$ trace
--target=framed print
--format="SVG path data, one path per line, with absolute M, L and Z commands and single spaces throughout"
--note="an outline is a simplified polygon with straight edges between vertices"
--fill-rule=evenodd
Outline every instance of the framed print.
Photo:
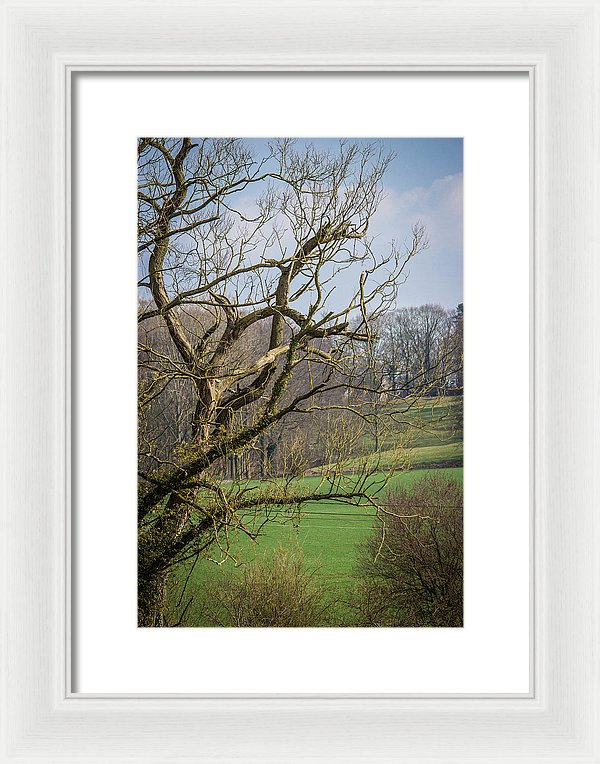
M 3 2 L 2 242 L 5 253 L 3 415 L 2 761 L 507 761 L 599 762 L 597 464 L 599 355 L 596 326 L 598 224 L 598 2 L 423 4 L 296 3 L 196 4 L 56 4 Z
M 521 382 L 527 389 L 530 338 L 519 329 L 529 324 L 529 85 L 526 74 L 508 73 L 479 78 L 466 74 L 294 74 L 280 93 L 281 79 L 268 73 L 105 76 L 82 74 L 74 80 L 73 132 L 78 135 L 73 195 L 80 200 L 73 248 L 83 254 L 73 272 L 73 290 L 78 296 L 73 368 L 78 401 L 73 430 L 80 476 L 73 495 L 74 511 L 77 586 L 73 625 L 77 662 L 72 668 L 73 690 L 84 693 L 146 691 L 156 692 L 415 693 L 527 693 L 531 691 L 529 601 L 528 396 L 512 403 L 513 418 L 489 404 L 488 386 L 498 357 L 510 356 L 522 371 Z M 247 136 L 231 148 L 258 151 L 280 141 L 260 138 L 268 128 L 310 136 L 311 117 L 301 124 L 293 105 L 309 97 L 318 105 L 320 137 L 285 141 L 286 151 L 320 151 L 337 158 L 339 150 L 394 148 L 380 209 L 369 226 L 374 251 L 385 258 L 394 235 L 404 244 L 416 220 L 427 226 L 430 246 L 410 258 L 380 319 L 411 342 L 409 354 L 418 367 L 376 400 L 377 418 L 370 399 L 349 402 L 341 369 L 334 384 L 344 395 L 303 414 L 312 424 L 295 417 L 288 435 L 285 421 L 234 455 L 244 473 L 220 475 L 222 488 L 250 499 L 255 491 L 318 485 L 321 495 L 299 506 L 275 504 L 255 540 L 230 525 L 206 557 L 191 556 L 177 592 L 177 572 L 167 581 L 168 602 L 181 609 L 165 618 L 186 627 L 169 632 L 135 627 L 136 567 L 133 517 L 122 508 L 135 503 L 136 384 L 135 367 L 136 276 L 129 253 L 135 246 L 134 144 L 152 116 L 145 93 L 183 94 L 160 127 L 162 135 L 184 134 L 197 117 L 187 107 L 204 95 L 221 101 L 214 123 L 203 117 L 208 135 L 222 135 L 233 122 Z M 394 633 L 392 611 L 377 604 L 378 620 L 356 593 L 366 582 L 356 571 L 373 522 L 371 515 L 395 483 L 442 476 L 454 481 L 461 471 L 461 413 L 463 399 L 466 437 L 465 520 L 465 627 L 405 627 Z M 251 665 L 235 649 L 236 633 L 210 629 L 198 612 L 219 603 L 223 586 L 230 592 L 222 610 L 241 600 L 231 587 L 272 563 L 279 546 L 295 555 L 320 591 L 316 606 L 328 597 L 337 604 L 302 630 L 247 629 L 243 640 L 255 658 Z M 443 365 L 457 350 L 453 316 L 462 294 L 462 148 L 464 142 L 465 204 L 465 297 L 474 317 L 465 323 L 467 396 L 459 395 L 454 382 L 463 365 Z M 330 445 L 344 412 L 353 419 L 352 440 L 345 446 L 337 501 L 322 495 L 336 460 L 320 456 Z M 449 375 L 448 389 L 419 384 L 425 344 L 419 326 L 435 328 L 442 364 L 430 363 L 433 376 Z M 228 671 L 184 661 L 198 638 L 192 626 L 203 626 L 202 643 L 219 645 L 230 654 Z M 344 99 L 373 100 L 372 107 L 352 124 L 355 137 L 339 144 L 346 117 L 329 101 L 332 88 Z M 97 262 L 122 275 L 113 287 L 110 317 L 97 310 Z M 123 358 L 116 395 L 102 393 L 108 381 L 98 367 L 96 358 Z M 313 430 L 320 435 L 302 445 L 292 481 L 285 477 L 285 442 L 309 437 Z M 240 103 L 240 92 L 265 103 L 276 88 L 280 107 L 260 118 Z M 403 135 L 430 135 L 424 139 L 373 137 L 378 128 L 382 135 L 398 135 L 398 111 L 385 108 L 386 97 L 397 103 L 412 103 L 412 116 L 403 115 Z M 512 453 L 512 483 L 497 485 L 491 498 L 486 486 L 495 482 L 493 463 Z M 95 210 L 102 205 L 120 242 L 112 247 L 94 223 Z M 176 638 L 176 656 L 148 673 L 145 663 Z M 340 492 L 365 480 L 374 484 L 373 493 L 341 501 Z M 358 282 L 363 255 L 362 244 L 353 251 L 358 267 L 341 271 L 347 288 Z M 498 578 L 507 542 L 499 543 L 502 533 L 511 534 L 511 573 Z M 110 452 L 111 486 L 98 486 L 94 474 Z M 498 208 L 512 225 L 489 241 L 488 230 L 496 226 Z M 372 395 L 368 381 L 348 377 L 353 395 Z M 97 574 L 106 545 L 112 549 L 113 565 L 99 580 Z M 146 354 L 148 320 L 141 313 L 139 349 Z M 142 435 L 140 457 L 152 470 L 148 435 Z M 118 104 L 120 120 L 112 125 L 103 116 Z M 452 103 L 456 110 L 446 118 L 439 113 L 439 103 Z M 155 373 L 154 360 L 142 358 L 142 374 Z M 384 368 L 378 390 L 391 385 L 392 373 Z M 513 294 L 510 316 L 504 314 L 504 293 Z M 494 294 L 475 287 L 494 278 Z M 394 648 L 409 657 L 386 662 Z M 205 595 L 203 588 L 210 580 L 220 593 Z M 114 182 L 118 165 L 126 169 L 120 182 Z M 489 648 L 504 658 L 489 663 Z M 443 292 L 434 290 L 455 290 L 449 306 Z M 409 185 L 395 193 L 394 178 Z M 449 649 L 455 655 L 451 666 L 443 657 Z M 462 545 L 449 547 L 460 560 Z M 300 614 L 279 604 L 279 613 Z M 335 280 L 329 301 L 338 300 Z M 375 351 L 386 355 L 384 338 Z M 386 447 L 375 450 L 375 434 Z M 244 124 L 239 110 L 253 115 Z M 142 517 L 141 532 L 152 526 Z M 119 502 L 111 499 L 118 484 Z

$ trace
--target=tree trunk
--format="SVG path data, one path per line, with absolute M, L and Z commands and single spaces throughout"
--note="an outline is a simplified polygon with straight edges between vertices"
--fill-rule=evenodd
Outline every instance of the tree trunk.
M 185 503 L 171 493 L 165 507 L 161 510 L 160 517 L 153 523 L 138 528 L 138 626 L 155 627 L 167 626 L 166 614 L 167 608 L 167 583 L 169 572 L 176 555 L 182 551 L 182 541 L 192 510 L 189 502 Z M 193 493 L 189 492 L 189 498 L 193 498 Z
M 166 601 L 168 571 L 162 571 L 151 575 L 145 576 L 140 572 L 138 576 L 138 627 L 163 627 L 167 625 L 165 615 L 167 602 Z

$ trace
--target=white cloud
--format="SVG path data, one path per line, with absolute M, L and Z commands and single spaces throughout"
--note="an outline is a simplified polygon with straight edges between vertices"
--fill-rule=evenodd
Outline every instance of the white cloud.
M 375 236 L 378 247 L 388 246 L 392 239 L 398 242 L 410 242 L 411 228 L 415 222 L 420 221 L 425 224 L 431 246 L 410 262 L 410 273 L 406 283 L 400 290 L 399 304 L 416 304 L 420 302 L 438 302 L 450 306 L 462 300 L 463 218 L 463 174 L 459 173 L 437 179 L 427 187 L 416 187 L 400 193 L 389 187 L 385 189 L 385 196 L 371 222 L 370 233 Z
M 426 225 L 432 246 L 444 248 L 453 247 L 462 247 L 463 179 L 463 175 L 460 173 L 435 180 L 429 187 L 415 187 L 407 191 L 400 193 L 390 188 L 385 188 L 385 196 L 372 222 L 372 232 L 382 235 L 387 234 L 392 238 L 407 237 L 413 223 L 420 220 Z

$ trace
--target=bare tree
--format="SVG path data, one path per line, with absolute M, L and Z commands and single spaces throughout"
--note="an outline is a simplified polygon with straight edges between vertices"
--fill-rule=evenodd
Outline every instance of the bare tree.
M 355 593 L 353 604 L 356 609 L 359 625 L 369 626 L 450 627 L 463 625 L 463 493 L 462 484 L 450 478 L 439 475 L 424 477 L 411 488 L 399 487 L 388 496 L 384 511 L 379 512 L 379 525 L 363 546 L 358 567 L 359 580 Z
M 425 395 L 439 395 L 450 389 L 458 392 L 462 391 L 463 350 L 462 345 L 462 304 L 454 311 L 445 310 L 441 305 L 426 304 L 419 306 L 402 308 L 388 312 L 380 319 L 378 329 L 379 342 L 378 354 L 383 364 L 383 370 L 390 390 L 402 398 L 418 392 Z
M 235 480 L 226 484 L 222 478 L 224 468 L 235 478 L 259 449 L 266 477 L 269 473 L 269 436 L 283 421 L 341 408 L 360 419 L 364 414 L 361 396 L 373 389 L 373 378 L 364 375 L 364 354 L 373 349 L 370 327 L 393 302 L 404 265 L 427 244 L 424 228 L 416 223 L 406 244 L 392 243 L 383 254 L 368 236 L 369 222 L 382 196 L 382 178 L 392 158 L 375 145 L 340 142 L 337 152 L 320 152 L 310 145 L 299 149 L 289 140 L 273 141 L 264 156 L 256 158 L 240 139 L 142 138 L 139 142 L 139 225 L 140 321 L 139 382 L 138 623 L 143 626 L 165 626 L 166 577 L 173 566 L 216 548 L 227 556 L 229 531 L 236 528 L 255 536 L 258 527 L 254 519 L 267 508 L 296 506 L 307 500 L 336 497 L 355 502 L 372 501 L 367 492 L 368 470 L 350 477 L 335 462 L 324 466 L 320 488 L 308 494 L 292 480 L 302 467 L 290 471 L 288 479 L 262 483 L 259 487 Z

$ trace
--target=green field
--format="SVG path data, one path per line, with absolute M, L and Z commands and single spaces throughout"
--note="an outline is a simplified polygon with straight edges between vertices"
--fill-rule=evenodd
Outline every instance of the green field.
M 331 501 L 305 503 L 297 517 L 291 519 L 284 512 L 280 513 L 279 521 L 273 520 L 265 524 L 257 541 L 253 541 L 245 533 L 236 533 L 231 539 L 231 554 L 240 566 L 263 556 L 281 545 L 301 548 L 307 569 L 318 569 L 318 574 L 330 590 L 335 591 L 339 600 L 335 606 L 337 617 L 342 623 L 347 615 L 344 599 L 352 580 L 358 545 L 364 541 L 372 529 L 374 520 L 374 510 Z M 192 594 L 201 592 L 203 583 L 224 576 L 237 575 L 240 569 L 231 559 L 220 565 L 200 558 L 192 570 L 187 586 L 185 603 Z M 392 476 L 389 485 L 409 484 L 426 474 L 431 474 L 431 470 L 412 470 Z M 185 616 L 187 625 L 205 625 L 193 600 Z M 462 468 L 449 468 L 434 471 L 458 479 L 462 479 Z M 189 572 L 189 566 L 177 573 L 178 582 L 185 580 Z M 307 478 L 304 483 L 315 479 Z
M 241 566 L 263 557 L 281 545 L 301 550 L 308 570 L 318 569 L 318 576 L 336 596 L 334 608 L 336 620 L 341 625 L 348 620 L 349 611 L 345 603 L 356 563 L 358 547 L 368 536 L 373 528 L 375 510 L 367 505 L 359 507 L 330 500 L 305 502 L 293 512 L 269 510 L 269 521 L 265 523 L 256 542 L 243 532 L 234 532 L 229 539 L 231 558 L 220 565 L 205 559 L 199 559 L 192 567 L 190 563 L 179 568 L 173 578 L 172 605 L 178 601 L 182 582 L 187 579 L 186 591 L 182 603 L 186 604 L 193 594 L 194 599 L 188 608 L 183 625 L 204 626 L 199 606 L 203 584 L 225 577 L 240 575 Z M 416 419 L 423 423 L 423 428 L 411 428 L 411 447 L 408 451 L 408 469 L 397 472 L 388 480 L 384 492 L 398 485 L 408 485 L 433 471 L 462 481 L 462 399 L 436 399 L 418 409 Z M 393 433 L 378 455 L 372 457 L 380 469 L 387 469 L 395 457 Z M 314 492 L 320 485 L 320 478 L 315 475 L 294 480 L 294 490 L 306 493 Z M 371 477 L 372 490 L 386 480 L 382 472 Z M 253 481 L 249 486 L 258 488 L 261 482 Z M 219 549 L 212 552 L 217 557 Z
M 403 457 L 406 461 L 406 466 L 411 469 L 417 469 L 431 467 L 448 467 L 461 466 L 463 457 L 463 445 L 461 441 L 454 443 L 445 443 L 433 445 L 412 447 L 404 450 Z M 387 449 L 371 456 L 366 463 L 368 469 L 378 468 L 387 469 L 398 460 L 397 450 Z M 354 460 L 358 467 L 360 460 Z

